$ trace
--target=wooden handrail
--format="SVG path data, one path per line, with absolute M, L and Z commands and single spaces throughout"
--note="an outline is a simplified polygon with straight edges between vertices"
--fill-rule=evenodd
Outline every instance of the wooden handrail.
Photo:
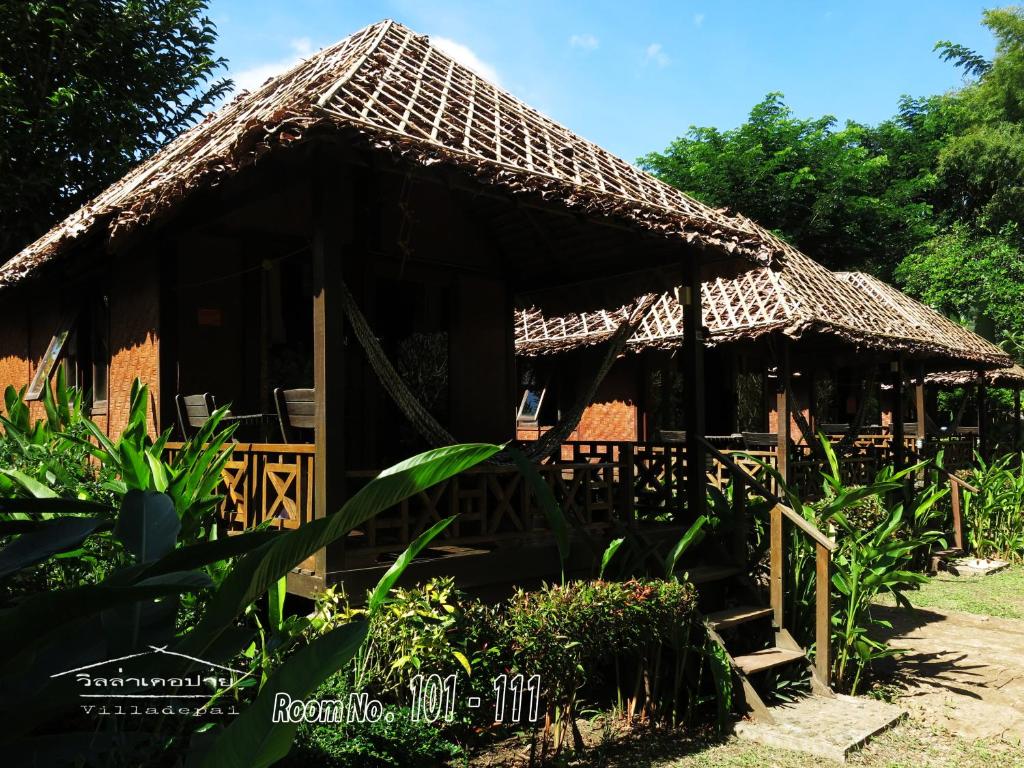
M 828 688 L 831 671 L 831 553 L 837 548 L 837 544 L 800 515 L 726 454 L 718 450 L 701 436 L 696 435 L 706 450 L 733 473 L 737 481 L 736 491 L 744 494 L 746 483 L 773 503 L 770 515 L 770 569 L 769 582 L 770 604 L 773 611 L 774 623 L 779 632 L 785 632 L 784 589 L 784 542 L 783 519 L 786 518 L 815 543 L 815 664 L 812 675 L 817 684 Z
M 758 493 L 780 508 L 781 513 L 816 543 L 824 547 L 830 552 L 834 551 L 837 546 L 834 541 L 823 533 L 789 506 L 776 494 L 772 492 L 762 483 L 758 479 L 734 462 L 728 455 L 721 452 L 701 437 L 697 436 L 698 440 L 703 443 L 705 449 L 732 472 L 743 476 L 746 482 Z

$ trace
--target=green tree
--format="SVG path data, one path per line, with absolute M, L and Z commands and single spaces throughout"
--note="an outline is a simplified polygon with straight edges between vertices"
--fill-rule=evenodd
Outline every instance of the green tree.
M 896 270 L 896 276 L 906 290 L 947 315 L 989 337 L 1005 339 L 1024 332 L 1024 316 L 1021 312 L 1021 301 L 1024 296 L 1024 263 L 1019 250 L 1020 235 L 1015 225 L 1008 224 L 997 234 L 980 233 L 966 223 L 956 223 L 946 232 L 926 242 L 906 257 Z
M 661 178 L 712 205 L 728 207 L 766 226 L 831 268 L 868 268 L 886 275 L 903 254 L 935 232 L 929 196 L 934 185 L 935 149 L 929 147 L 945 130 L 946 122 L 936 100 L 904 100 L 898 117 L 874 129 L 851 122 L 840 129 L 832 116 L 809 119 L 795 118 L 780 93 L 771 93 L 751 110 L 748 120 L 733 131 L 694 127 L 664 150 L 640 158 L 639 164 Z
M 0 263 L 193 123 L 231 88 L 230 80 L 213 78 L 225 61 L 214 57 L 215 26 L 206 16 L 207 0 L 43 0 L 0 3 Z

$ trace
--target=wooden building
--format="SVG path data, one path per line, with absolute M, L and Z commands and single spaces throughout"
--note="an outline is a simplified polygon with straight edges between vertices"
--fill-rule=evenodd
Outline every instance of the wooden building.
M 786 477 L 817 479 L 814 434 L 822 430 L 850 447 L 847 458 L 853 480 L 863 480 L 884 460 L 902 461 L 903 449 L 917 448 L 917 441 L 929 437 L 920 375 L 970 367 L 978 372 L 1011 362 L 1000 348 L 876 278 L 862 273 L 833 273 L 792 248 L 772 265 L 703 282 L 703 329 L 710 349 L 706 355 L 707 432 L 725 447 L 742 448 L 778 464 Z M 576 436 L 579 440 L 633 440 L 657 442 L 688 427 L 679 407 L 686 383 L 675 358 L 685 331 L 682 309 L 673 292 L 666 292 L 654 305 L 626 346 L 637 354 L 625 356 L 606 378 L 599 395 L 582 418 Z M 558 413 L 558 402 L 573 394 L 575 372 L 593 352 L 588 349 L 614 331 L 627 308 L 552 316 L 532 306 L 516 310 L 516 345 L 528 377 L 520 386 L 548 407 L 519 420 L 521 437 L 542 432 Z M 967 436 L 948 436 L 943 445 L 953 463 L 971 460 L 975 443 Z M 777 452 L 778 444 L 791 444 L 790 452 Z M 915 387 L 908 407 L 905 390 Z
M 138 377 L 151 388 L 153 430 L 172 428 L 182 404 L 186 425 L 206 403 L 230 404 L 240 441 L 225 474 L 225 516 L 240 527 L 270 519 L 284 529 L 338 509 L 346 496 L 388 464 L 444 440 L 501 442 L 515 438 L 517 395 L 512 308 L 529 301 L 562 313 L 627 302 L 644 293 L 767 265 L 784 254 L 784 245 L 753 222 L 705 206 L 558 125 L 431 46 L 428 39 L 390 20 L 357 32 L 228 104 L 143 163 L 0 268 L 0 386 L 26 387 L 36 397 L 58 364 L 91 394 L 92 416 L 116 436 L 125 422 L 129 386 Z M 444 555 L 461 555 L 467 583 L 551 574 L 556 558 L 523 555 L 517 546 L 554 544 L 530 492 L 508 468 L 485 467 L 374 519 L 335 551 L 321 553 L 296 574 L 291 587 L 308 595 L 346 572 L 372 581 L 393 555 L 445 511 L 462 513 L 438 553 L 439 569 L 449 568 Z M 603 464 L 543 468 L 561 503 L 593 529 L 606 528 L 630 506 Z M 286 443 L 278 427 L 276 391 L 296 391 L 295 434 Z M 687 367 L 699 372 L 701 347 L 696 333 L 689 338 Z M 689 393 L 691 414 L 704 414 L 698 386 Z M 693 504 L 703 503 L 703 485 L 695 482 Z

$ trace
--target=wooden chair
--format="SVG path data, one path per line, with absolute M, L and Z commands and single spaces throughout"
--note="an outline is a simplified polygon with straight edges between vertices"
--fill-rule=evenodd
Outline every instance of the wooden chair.
M 312 442 L 311 438 L 304 441 L 297 440 L 296 430 L 308 430 L 312 439 L 316 416 L 315 401 L 315 390 L 311 388 L 291 389 L 274 388 L 274 397 L 283 443 L 304 442 Z
M 850 423 L 823 423 L 819 425 L 819 430 L 827 435 L 846 435 L 850 430 Z
M 176 395 L 175 400 L 177 412 L 178 425 L 184 439 L 189 439 L 204 425 L 216 407 L 212 394 L 206 393 L 191 395 Z
M 778 446 L 778 433 L 742 432 L 743 443 L 748 450 L 769 450 Z
M 658 430 L 657 435 L 657 442 L 677 444 L 678 443 L 685 444 L 686 442 L 686 432 L 682 430 Z

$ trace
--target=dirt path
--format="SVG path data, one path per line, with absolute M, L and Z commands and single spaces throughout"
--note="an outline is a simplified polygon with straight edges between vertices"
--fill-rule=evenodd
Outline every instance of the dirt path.
M 890 644 L 907 652 L 896 661 L 895 681 L 900 690 L 898 703 L 914 710 L 919 717 L 969 739 L 986 738 L 1002 739 L 1017 744 L 1024 742 L 1024 621 L 926 609 L 908 610 L 878 607 L 878 616 L 894 623 Z

